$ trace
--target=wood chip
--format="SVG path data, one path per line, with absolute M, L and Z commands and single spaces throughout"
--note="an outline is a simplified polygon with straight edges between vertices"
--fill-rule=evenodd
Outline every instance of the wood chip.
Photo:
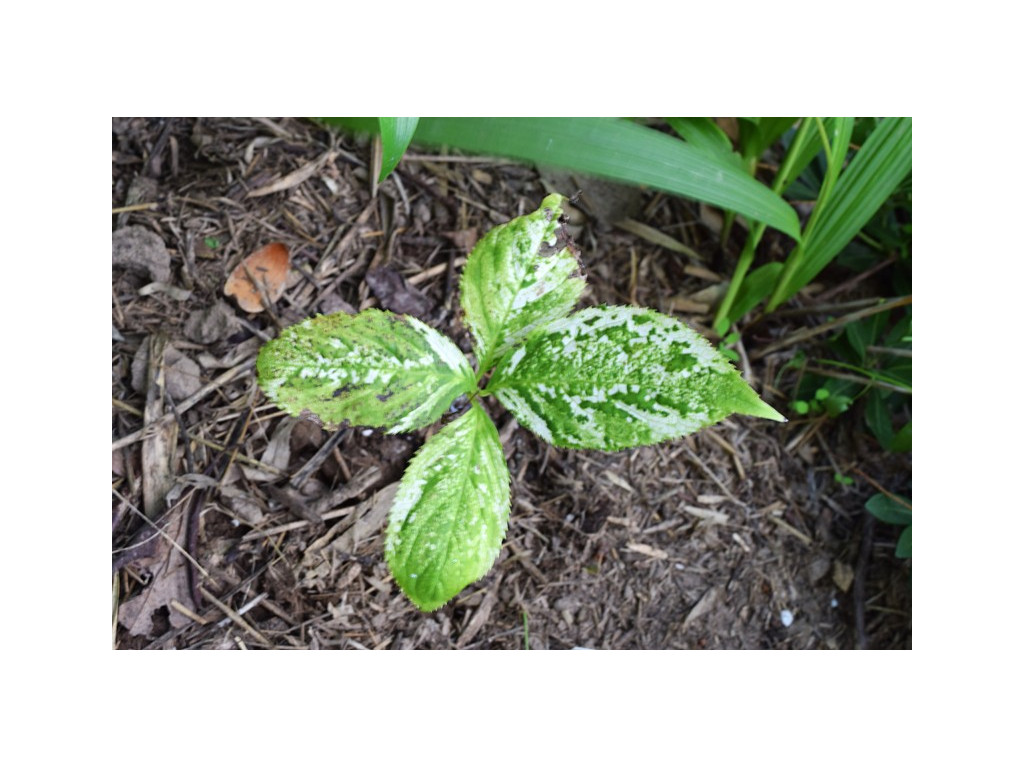
M 703 595 L 688 613 L 682 625 L 682 631 L 686 632 L 694 621 L 710 612 L 720 598 L 721 592 L 721 588 L 716 586 L 707 589 Z
M 493 609 L 497 602 L 499 592 L 498 588 L 502 579 L 500 574 L 488 588 L 482 601 L 456 643 L 456 648 L 463 648 L 474 639 L 487 622 Z
M 292 172 L 272 183 L 249 192 L 247 197 L 254 198 L 288 190 L 302 183 L 315 175 L 324 164 L 333 161 L 337 153 L 333 152 L 327 152 L 315 160 Z
M 689 505 L 684 505 L 683 509 L 688 513 L 704 520 L 711 524 L 724 524 L 729 522 L 728 514 L 717 511 Z
M 147 367 L 147 377 L 146 404 L 144 412 L 144 424 L 148 431 L 142 447 L 143 493 L 144 510 L 148 519 L 153 520 L 163 512 L 166 506 L 165 498 L 174 483 L 173 461 L 178 432 L 177 422 L 173 420 L 163 420 L 164 412 L 165 377 L 164 357 L 168 342 L 166 336 L 154 333 L 149 339 L 149 351 Z
M 811 538 L 788 523 L 780 517 L 771 516 L 767 518 L 784 530 L 797 538 L 807 546 L 811 546 L 812 542 Z
M 614 484 L 630 493 L 635 494 L 636 490 L 627 482 L 618 475 L 610 470 L 606 470 L 602 475 L 606 477 Z
M 630 551 L 660 560 L 668 559 L 669 554 L 663 550 L 641 543 L 630 542 L 626 544 L 626 549 Z
M 653 244 L 674 252 L 683 254 L 699 262 L 704 261 L 704 257 L 688 246 L 652 227 L 636 220 L 627 218 L 614 222 L 616 226 Z

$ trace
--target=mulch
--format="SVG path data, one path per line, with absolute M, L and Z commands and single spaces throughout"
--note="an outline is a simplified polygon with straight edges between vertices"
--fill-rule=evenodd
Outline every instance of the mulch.
M 375 148 L 369 139 L 339 135 L 304 119 L 113 119 L 112 416 L 112 536 L 116 648 L 363 648 L 474 649 L 911 648 L 911 566 L 894 555 L 897 530 L 875 521 L 863 508 L 877 485 L 910 496 L 911 456 L 885 454 L 848 413 L 837 419 L 792 416 L 786 425 L 738 416 L 685 439 L 619 453 L 554 449 L 523 429 L 495 401 L 487 404 L 502 436 L 513 484 L 509 534 L 493 570 L 435 613 L 422 614 L 399 592 L 383 560 L 383 532 L 388 506 L 406 463 L 430 431 L 397 436 L 355 427 L 328 433 L 313 422 L 289 418 L 266 400 L 255 381 L 258 348 L 280 329 L 311 315 L 377 306 L 414 315 L 469 349 L 456 295 L 459 270 L 476 239 L 495 225 L 534 209 L 547 192 L 582 193 L 568 221 L 589 278 L 582 304 L 635 304 L 669 312 L 710 337 L 711 308 L 726 281 L 743 233 L 721 245 L 718 212 L 689 201 L 499 160 L 413 150 L 378 188 L 370 174 Z M 788 343 L 796 332 L 830 318 L 813 310 L 816 293 L 842 286 L 849 275 L 827 273 L 793 301 L 803 314 L 772 317 L 744 336 L 740 364 L 766 400 L 785 413 L 794 374 L 785 364 L 815 339 Z M 225 282 L 244 257 L 274 241 L 288 246 L 292 267 L 282 296 L 267 311 L 245 312 L 223 293 Z M 785 239 L 765 236 L 764 254 L 784 257 Z M 830 301 L 861 298 L 871 285 L 863 280 Z

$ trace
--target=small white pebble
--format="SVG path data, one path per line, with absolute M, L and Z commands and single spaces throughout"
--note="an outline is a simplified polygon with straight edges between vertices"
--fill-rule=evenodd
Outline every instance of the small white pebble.
M 362 436 L 368 436 L 372 435 L 374 430 L 372 429 L 366 429 L 362 430 Z
M 674 566 L 676 570 L 680 570 L 680 571 L 685 569 L 684 565 L 680 563 L 676 563 Z
M 834 598 L 832 598 L 830 602 L 830 607 L 834 608 L 838 606 L 838 600 Z
M 782 610 L 780 613 L 780 619 L 784 627 L 789 627 L 793 622 L 793 615 L 791 611 L 787 610 Z

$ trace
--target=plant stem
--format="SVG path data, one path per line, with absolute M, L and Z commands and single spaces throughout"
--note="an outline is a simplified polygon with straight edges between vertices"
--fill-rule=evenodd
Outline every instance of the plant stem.
M 804 260 L 807 244 L 812 238 L 823 211 L 827 209 L 827 205 L 839 176 L 845 159 L 845 149 L 841 152 L 836 151 L 838 142 L 845 134 L 845 146 L 849 145 L 849 133 L 846 122 L 838 117 L 834 122 L 831 143 L 822 119 L 817 117 L 814 120 L 821 139 L 826 161 L 826 175 L 811 215 L 802 233 L 801 239 L 787 260 L 767 305 L 767 311 L 771 312 L 781 303 L 785 290 L 793 275 Z
M 757 222 L 750 231 L 729 284 L 726 295 L 719 306 L 714 319 L 714 329 L 720 334 L 724 334 L 732 320 L 739 319 L 728 317 L 731 308 L 753 261 L 756 248 L 766 228 L 763 223 Z M 808 138 L 812 122 L 805 117 L 801 124 L 787 154 L 782 167 L 776 175 L 772 189 L 777 194 L 781 194 L 781 189 L 791 169 Z
M 819 326 L 811 328 L 803 328 L 787 337 L 759 350 L 750 357 L 755 360 L 760 359 L 774 352 L 830 331 L 845 324 L 856 321 L 880 312 L 886 311 L 913 303 L 910 295 L 886 301 L 876 305 L 827 322 Z
M 883 379 L 869 378 L 832 370 L 816 367 L 808 366 L 805 371 L 836 379 L 845 380 L 864 385 L 869 387 L 873 386 L 908 395 L 912 394 L 911 390 L 903 386 L 891 383 Z

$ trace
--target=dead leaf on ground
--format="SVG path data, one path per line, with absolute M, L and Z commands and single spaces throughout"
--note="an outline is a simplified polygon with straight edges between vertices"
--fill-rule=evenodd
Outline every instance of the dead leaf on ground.
M 243 521 L 248 525 L 255 527 L 261 524 L 265 516 L 262 508 L 253 495 L 239 488 L 231 486 L 224 486 L 219 489 L 220 496 L 231 510 Z
M 278 473 L 271 472 L 256 466 L 241 465 L 242 472 L 250 481 L 263 482 L 276 482 L 288 467 L 291 457 L 290 437 L 299 419 L 285 418 L 279 422 L 260 459 L 261 463 L 267 466 L 282 471 Z
M 449 238 L 453 244 L 467 255 L 472 251 L 479 238 L 478 228 L 472 227 L 464 229 L 442 232 L 441 234 Z
M 366 274 L 366 281 L 383 308 L 397 313 L 410 315 L 420 318 L 426 318 L 434 308 L 434 303 L 421 291 L 410 284 L 401 274 L 387 267 L 383 267 L 371 271 Z
M 184 334 L 193 341 L 203 344 L 209 344 L 225 338 L 235 329 L 237 321 L 232 310 L 229 305 L 222 301 L 216 301 L 214 304 L 192 312 L 186 321 L 184 327 Z
M 168 284 L 171 278 L 170 257 L 160 237 L 153 232 L 141 226 L 128 226 L 114 232 L 112 236 L 112 254 L 113 266 L 126 268 L 131 271 L 149 276 L 151 281 Z
M 356 314 L 358 310 L 342 298 L 336 294 L 329 294 L 320 302 L 319 311 L 323 314 L 332 314 L 338 312 L 343 312 L 347 314 Z
M 378 532 L 383 528 L 399 484 L 395 482 L 383 488 L 356 506 L 354 510 L 333 526 L 322 536 L 311 543 L 304 552 L 302 561 L 298 568 L 301 586 L 323 588 L 356 551 L 362 541 Z
M 855 576 L 853 567 L 848 564 L 837 560 L 834 564 L 833 569 L 833 581 L 838 588 L 844 593 L 848 592 L 853 583 Z
M 274 242 L 248 255 L 235 269 L 226 282 L 224 289 L 225 296 L 234 297 L 241 310 L 248 312 L 261 312 L 264 308 L 262 293 L 266 296 L 267 302 L 274 303 L 283 295 L 290 266 L 290 255 L 288 249 L 283 243 Z
M 193 612 L 197 610 L 190 593 L 188 571 L 189 565 L 184 555 L 172 542 L 184 548 L 186 532 L 187 503 L 182 503 L 169 512 L 162 535 L 149 527 L 149 534 L 157 538 L 153 554 L 134 560 L 134 570 L 151 575 L 150 581 L 140 594 L 121 604 L 118 608 L 118 620 L 131 635 L 151 636 L 154 630 L 153 613 L 164 606 L 169 606 L 170 625 L 176 629 L 186 626 L 192 620 L 170 607 L 174 600 Z
M 202 388 L 204 384 L 199 366 L 189 357 L 171 345 L 166 345 L 164 361 L 165 387 L 175 403 L 183 401 Z M 147 370 L 150 344 L 141 344 L 131 365 L 132 385 L 136 391 L 144 394 L 147 390 Z

